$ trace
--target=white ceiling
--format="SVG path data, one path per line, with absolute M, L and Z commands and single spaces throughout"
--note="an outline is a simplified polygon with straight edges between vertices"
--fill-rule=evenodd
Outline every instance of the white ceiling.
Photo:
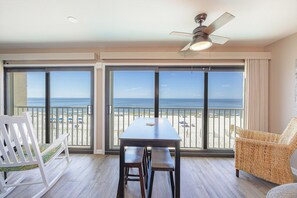
M 0 0 L 0 48 L 33 48 L 88 47 L 141 47 L 178 46 L 182 47 L 189 42 L 189 38 L 177 37 L 168 35 L 172 30 L 190 32 L 197 26 L 194 21 L 194 17 L 201 12 L 205 12 L 209 15 L 204 25 L 209 24 L 226 11 L 231 13 L 237 17 L 214 34 L 232 38 L 226 46 L 254 46 L 263 47 L 275 41 L 297 32 L 297 0 L 24 0 Z M 68 15 L 78 19 L 79 23 L 73 24 L 67 20 Z

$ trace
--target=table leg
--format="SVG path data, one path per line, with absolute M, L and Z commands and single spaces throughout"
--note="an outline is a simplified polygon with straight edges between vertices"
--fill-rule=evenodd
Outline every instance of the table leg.
M 120 160 L 119 167 L 119 180 L 117 196 L 119 198 L 124 198 L 124 169 L 125 155 L 125 151 L 124 146 L 121 142 L 120 144 L 120 158 L 119 162 Z
M 175 146 L 175 198 L 180 198 L 180 142 L 177 142 Z

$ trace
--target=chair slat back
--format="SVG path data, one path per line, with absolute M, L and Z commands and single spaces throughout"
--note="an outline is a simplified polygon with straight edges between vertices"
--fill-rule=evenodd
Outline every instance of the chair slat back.
M 41 157 L 39 147 L 38 148 L 37 140 L 34 134 L 33 128 L 30 117 L 28 113 L 24 113 L 24 116 L 10 116 L 4 115 L 0 116 L 0 148 L 1 154 L 0 167 L 8 167 L 24 165 L 31 164 L 36 164 L 40 161 Z
M 27 153 L 27 156 L 30 161 L 33 161 L 33 155 L 31 151 L 29 143 L 31 142 L 26 141 L 22 141 L 22 143 L 26 153 Z M 21 126 L 25 124 L 18 123 L 18 128 L 20 129 L 20 133 L 22 140 L 25 140 L 27 138 L 26 133 L 24 129 L 24 126 Z

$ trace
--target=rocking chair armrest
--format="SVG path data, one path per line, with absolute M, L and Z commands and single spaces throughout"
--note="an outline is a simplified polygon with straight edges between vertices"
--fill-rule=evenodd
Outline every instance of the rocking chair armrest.
M 289 145 L 263 141 L 250 139 L 242 138 L 236 138 L 236 148 L 235 150 L 237 157 L 241 155 L 246 157 L 246 159 L 252 159 L 252 161 L 266 160 L 271 159 L 279 159 L 275 162 L 280 163 L 282 163 L 279 161 L 283 161 L 288 159 L 292 154 L 294 150 L 291 149 Z M 261 156 L 260 158 L 258 157 Z M 272 158 L 267 158 L 270 157 Z
M 269 142 L 260 140 L 245 138 L 237 137 L 235 141 L 236 141 L 236 143 L 246 144 L 258 146 L 264 146 L 273 148 L 284 149 L 288 149 L 288 150 L 290 149 L 289 145 L 272 142 Z
M 54 148 L 59 146 L 63 141 L 67 140 L 67 138 L 69 135 L 69 133 L 64 134 L 60 135 L 60 137 L 58 139 L 54 140 L 54 142 L 46 149 L 41 153 L 43 155 L 50 151 Z
M 275 143 L 279 141 L 280 135 L 278 134 L 266 132 L 261 131 L 247 130 L 241 129 L 239 132 L 239 136 L 240 138 L 244 138 L 256 140 L 269 142 L 273 142 Z

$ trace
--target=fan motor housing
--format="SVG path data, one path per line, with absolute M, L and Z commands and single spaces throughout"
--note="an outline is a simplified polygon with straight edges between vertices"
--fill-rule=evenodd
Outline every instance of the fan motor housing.
M 196 34 L 200 32 L 203 33 L 202 30 L 206 28 L 206 26 L 200 26 L 198 27 L 193 30 L 193 34 Z

